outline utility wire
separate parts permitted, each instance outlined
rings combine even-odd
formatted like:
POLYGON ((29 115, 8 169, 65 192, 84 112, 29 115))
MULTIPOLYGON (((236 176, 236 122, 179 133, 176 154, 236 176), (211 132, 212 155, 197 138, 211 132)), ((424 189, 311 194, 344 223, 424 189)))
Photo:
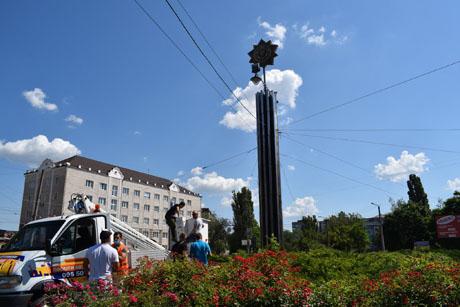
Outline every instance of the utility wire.
POLYGON ((238 157, 245 154, 248 154, 257 149, 257 147, 255 147, 253 148, 239 153, 231 156, 227 158, 214 162, 205 166, 201 167, 202 169, 203 170, 223 163, 238 157))
POLYGON ((216 93, 220 96, 222 100, 225 100, 225 98, 220 92, 211 82, 205 75, 187 55, 182 49, 172 38, 161 26, 153 17, 138 1, 139 0, 133 0, 142 11, 149 19, 152 23, 153 22, 160 31, 170 42, 184 57, 208 84, 212 88, 213 88, 216 93))
POLYGON ((324 129, 286 129, 285 131, 292 132, 290 131, 295 131, 318 132, 456 132, 460 131, 460 128, 379 128, 371 129, 373 128, 367 129, 333 129, 326 128, 324 129))
POLYGON ((328 153, 324 151, 301 142, 294 139, 290 137, 285 134, 280 134, 283 136, 287 139, 291 141, 307 148, 312 149, 331 158, 332 158, 348 165, 358 169, 367 173, 370 173, 369 170, 359 166, 353 163, 343 159, 339 157, 332 154, 328 153))
MULTIPOLYGON (((161 26, 155 19, 138 1, 139 0, 134 0, 135 3, 148 18, 160 31, 170 42, 184 57, 189 63, 200 75, 206 82, 217 94, 222 100, 227 100, 214 85, 197 66, 191 59, 163 28, 161 26)), ((252 130, 252 126, 246 121, 244 121, 247 126, 252 130)), ((239 111, 232 105, 230 106, 235 110, 235 113, 239 111)))
POLYGON ((352 178, 345 175, 339 173, 335 171, 320 167, 310 163, 303 160, 301 160, 292 156, 283 154, 280 154, 280 155, 291 159, 304 164, 313 168, 317 169, 333 174, 337 176, 348 180, 374 189, 380 191, 384 193, 389 197, 392 193, 386 190, 380 188, 371 184, 366 183, 352 178))
POLYGON ((198 32, 203 39, 206 43, 209 48, 215 56, 226 71, 235 85, 239 87, 238 83, 231 72, 225 64, 221 58, 212 46, 200 28, 192 17, 189 13, 187 9, 185 8, 180 0, 176 0, 178 4, 179 4, 181 8, 186 14, 191 21, 198 32))
POLYGON ((417 146, 409 145, 405 145, 389 143, 385 143, 366 140, 355 139, 335 137, 325 136, 314 135, 294 133, 288 133, 284 132, 284 134, 302 136, 314 138, 326 139, 333 140, 349 142, 358 143, 370 144, 377 145, 388 146, 402 148, 410 148, 431 151, 449 153, 460 154, 460 152, 451 150, 440 149, 429 147, 417 146))
POLYGON ((285 180, 287 188, 293 202, 294 204, 295 200, 295 197, 294 197, 291 189, 285 172, 285 168, 283 164, 280 163, 281 165, 283 176, 285 180))
POLYGON ((256 119, 256 117, 241 101, 235 94, 232 90, 228 84, 217 70, 214 65, 207 56, 202 49, 195 39, 182 20, 174 8, 171 4, 169 0, 165 0, 169 7, 172 11, 191 40, 209 65, 231 94, 232 95, 234 96, 237 101, 250 115, 256 119))
POLYGON ((455 65, 460 64, 460 59, 450 63, 446 65, 441 66, 420 74, 414 76, 410 78, 390 85, 373 91, 353 99, 346 101, 343 103, 337 104, 326 108, 322 110, 291 122, 290 125, 292 125, 314 117, 319 115, 330 111, 335 110, 348 105, 353 104, 371 96, 373 96, 387 91, 394 88, 405 84, 418 79, 434 73, 451 67, 455 65))

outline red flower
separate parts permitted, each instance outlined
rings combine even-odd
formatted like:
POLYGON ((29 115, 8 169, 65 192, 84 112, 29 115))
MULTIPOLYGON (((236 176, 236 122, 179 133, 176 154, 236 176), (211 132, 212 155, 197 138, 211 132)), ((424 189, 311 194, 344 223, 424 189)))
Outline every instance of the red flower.
POLYGON ((130 304, 131 303, 136 303, 138 302, 138 298, 130 294, 129 297, 130 304))
POLYGON ((178 302, 178 298, 176 294, 172 292, 168 292, 170 291, 166 292, 165 291, 164 295, 169 298, 172 302, 178 302))
POLYGON ((407 305, 409 302, 409 298, 406 296, 403 297, 403 302, 401 302, 405 305, 407 305))

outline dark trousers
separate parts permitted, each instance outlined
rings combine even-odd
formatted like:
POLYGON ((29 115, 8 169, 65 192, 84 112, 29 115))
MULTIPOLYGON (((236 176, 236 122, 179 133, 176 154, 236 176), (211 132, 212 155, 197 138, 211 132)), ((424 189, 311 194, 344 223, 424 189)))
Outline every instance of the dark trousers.
POLYGON ((171 234, 172 237, 170 238, 175 242, 177 242, 176 222, 176 218, 172 217, 168 218, 166 218, 166 222, 169 227, 171 234))

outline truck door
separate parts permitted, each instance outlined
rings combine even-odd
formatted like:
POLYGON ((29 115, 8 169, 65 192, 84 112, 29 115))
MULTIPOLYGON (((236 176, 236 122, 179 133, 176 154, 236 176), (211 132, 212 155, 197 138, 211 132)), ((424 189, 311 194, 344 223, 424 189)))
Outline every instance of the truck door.
POLYGON ((91 216, 78 219, 72 222, 54 243, 51 248, 52 254, 52 273, 54 278, 63 279, 67 279, 70 281, 82 281, 88 278, 88 262, 85 256, 87 249, 99 242, 99 229, 98 225, 100 223, 99 219, 106 219, 102 216, 92 217, 91 216))

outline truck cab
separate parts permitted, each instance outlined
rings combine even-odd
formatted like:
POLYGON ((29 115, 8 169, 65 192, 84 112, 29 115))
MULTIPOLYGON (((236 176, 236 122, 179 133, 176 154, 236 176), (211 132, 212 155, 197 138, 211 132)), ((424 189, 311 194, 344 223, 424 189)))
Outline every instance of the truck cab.
POLYGON ((100 213, 76 214, 65 217, 54 217, 37 220, 29 223, 22 228, 0 252, 0 306, 33 306, 40 302, 43 295, 44 285, 49 282, 62 282, 67 283, 86 280, 88 276, 88 263, 85 257, 86 250, 93 245, 100 243, 99 235, 102 230, 110 228, 110 219, 107 214, 100 213))

